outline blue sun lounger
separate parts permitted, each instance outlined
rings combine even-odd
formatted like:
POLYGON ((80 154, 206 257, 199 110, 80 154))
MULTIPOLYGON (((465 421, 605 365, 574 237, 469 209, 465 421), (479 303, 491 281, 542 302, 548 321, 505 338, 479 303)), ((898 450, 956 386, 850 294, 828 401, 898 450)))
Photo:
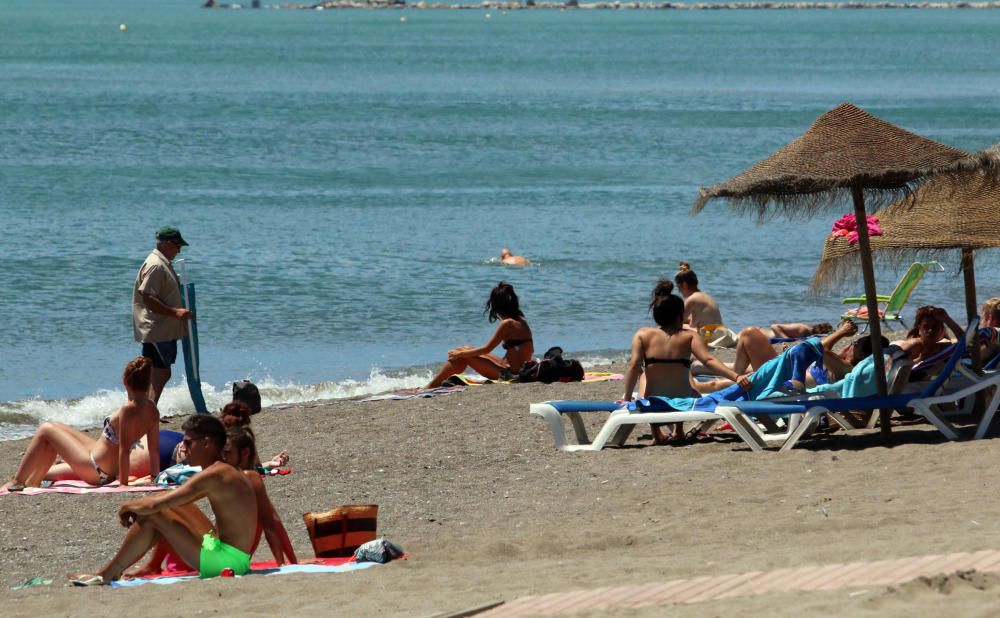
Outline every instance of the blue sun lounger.
MULTIPOLYGON (((752 417, 774 415, 802 415, 802 419, 780 447, 781 452, 787 451, 794 447, 798 441, 815 427, 821 415, 861 411, 874 411, 880 409, 901 409, 910 408, 927 419, 949 439, 957 439, 957 433, 938 406, 943 401, 955 402, 955 396, 941 397, 939 392, 952 375, 964 355, 978 325, 978 318, 972 321, 966 331, 966 337, 950 346, 951 355, 939 375, 919 392, 909 393, 895 393, 891 391, 889 395, 834 398, 821 398, 792 402, 771 402, 767 401, 735 402, 719 406, 716 411, 726 419, 753 451, 764 451, 767 446, 752 417)), ((897 391, 906 380, 897 374, 890 382, 897 391)), ((973 392, 990 386, 982 382, 965 390, 973 392)), ((960 398, 968 397, 963 393, 960 398)))
POLYGON ((705 432, 722 419, 715 411, 717 404, 738 399, 764 397, 780 391, 788 377, 804 380, 804 374, 810 364, 823 357, 818 337, 810 343, 788 351, 769 361, 754 373, 750 393, 736 386, 701 397, 671 398, 652 397, 628 403, 611 401, 553 401, 531 404, 530 413, 541 417, 547 422, 557 448, 564 451, 597 451, 607 445, 622 446, 636 425, 683 422, 698 422, 695 432, 705 432), (581 413, 612 412, 592 442, 589 437, 581 413), (567 416, 574 429, 577 444, 568 444, 562 418, 567 416))

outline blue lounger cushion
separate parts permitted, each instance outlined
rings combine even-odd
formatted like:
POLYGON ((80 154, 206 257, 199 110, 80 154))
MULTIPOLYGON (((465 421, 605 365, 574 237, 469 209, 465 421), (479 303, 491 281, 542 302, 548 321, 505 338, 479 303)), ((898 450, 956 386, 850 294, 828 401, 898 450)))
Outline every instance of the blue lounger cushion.
POLYGON ((560 413, 575 412, 611 412, 620 409, 625 405, 621 402, 611 401, 584 401, 565 400, 561 401, 550 401, 546 403, 554 408, 560 413))

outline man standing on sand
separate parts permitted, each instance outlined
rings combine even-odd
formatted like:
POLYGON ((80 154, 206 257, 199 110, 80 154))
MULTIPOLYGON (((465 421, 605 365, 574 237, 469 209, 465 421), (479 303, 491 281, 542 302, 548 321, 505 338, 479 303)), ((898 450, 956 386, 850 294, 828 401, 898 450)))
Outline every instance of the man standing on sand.
POLYGON ((219 576, 223 570, 231 569, 236 576, 246 574, 250 567, 250 552, 253 546, 258 516, 255 491, 245 474, 233 466, 220 461, 227 438, 224 425, 214 416, 197 414, 188 418, 182 426, 189 464, 204 468, 178 489, 157 495, 126 501, 118 511, 119 520, 128 530, 122 545, 111 561, 95 573, 71 575, 72 584, 80 586, 105 585, 120 578, 125 570, 137 561, 161 539, 167 542, 182 560, 198 570, 202 578, 219 576), (201 498, 208 498, 216 520, 214 527, 194 504, 201 498))
POLYGON ((151 398, 157 403, 164 387, 171 377, 171 365, 175 362, 177 354, 177 341, 186 335, 186 321, 193 319, 193 313, 182 306, 179 280, 171 262, 180 253, 181 248, 188 245, 177 228, 165 225, 156 232, 156 247, 148 256, 139 271, 135 281, 132 304, 132 314, 135 339, 142 344, 142 356, 149 358, 152 362, 151 398))

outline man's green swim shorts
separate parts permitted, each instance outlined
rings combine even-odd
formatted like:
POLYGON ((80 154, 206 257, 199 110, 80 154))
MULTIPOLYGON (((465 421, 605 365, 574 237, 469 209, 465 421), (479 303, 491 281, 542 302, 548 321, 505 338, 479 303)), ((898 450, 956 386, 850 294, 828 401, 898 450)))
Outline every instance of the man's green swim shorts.
POLYGON ((243 575, 250 571, 250 555, 234 547, 223 542, 211 533, 206 533, 203 538, 202 548, 200 554, 200 563, 199 574, 201 578, 218 577, 224 568, 232 569, 235 575, 243 575))

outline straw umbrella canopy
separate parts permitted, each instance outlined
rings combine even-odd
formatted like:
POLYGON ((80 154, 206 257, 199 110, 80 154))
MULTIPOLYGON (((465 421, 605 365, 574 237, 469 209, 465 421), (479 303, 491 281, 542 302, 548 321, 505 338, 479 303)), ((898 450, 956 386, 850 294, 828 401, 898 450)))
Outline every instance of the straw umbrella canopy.
MULTIPOLYGON (((844 103, 820 116, 806 132, 771 155, 724 183, 702 190, 693 207, 693 213, 700 212, 711 199, 727 198, 732 206, 740 210, 754 212, 762 219, 777 213, 793 216, 812 216, 823 207, 842 203, 851 195, 857 222, 860 257, 868 306, 872 344, 879 394, 887 394, 876 294, 865 208, 866 199, 873 205, 887 204, 907 195, 931 175, 975 169, 981 165, 977 157, 912 133, 877 118, 849 103, 844 103)), ((882 410, 880 416, 883 435, 889 433, 889 410, 882 410)))
MULTIPOLYGON (((911 260, 933 258, 942 259, 955 250, 961 250, 960 268, 964 274, 967 319, 971 321, 978 312, 974 268, 974 253, 977 249, 1000 248, 1000 182, 992 175, 979 172, 965 172, 934 177, 919 188, 910 197, 902 199, 875 213, 884 235, 870 237, 870 244, 875 262, 898 266, 911 260)), ((857 245, 849 243, 846 238, 829 236, 825 242, 823 255, 813 280, 814 289, 828 288, 857 272, 860 264, 857 245)))

